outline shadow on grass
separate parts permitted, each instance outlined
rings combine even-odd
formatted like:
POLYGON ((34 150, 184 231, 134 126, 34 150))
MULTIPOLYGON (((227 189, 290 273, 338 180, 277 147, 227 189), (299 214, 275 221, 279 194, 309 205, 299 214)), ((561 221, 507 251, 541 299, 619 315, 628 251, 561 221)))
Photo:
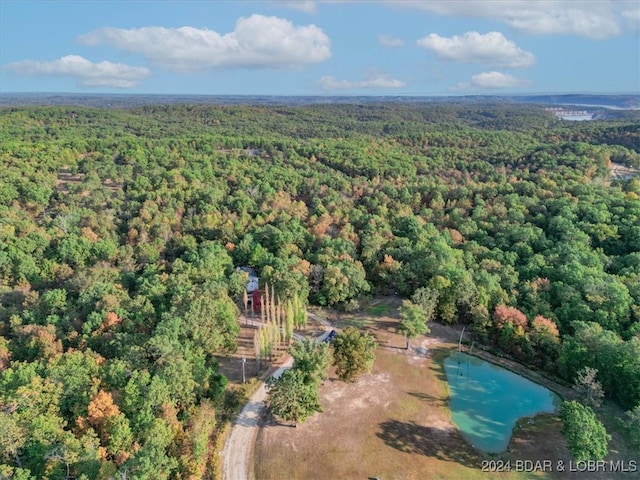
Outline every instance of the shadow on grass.
POLYGON ((298 424, 299 423, 284 421, 275 416, 269 407, 265 406, 261 411, 260 416, 260 420, 259 425, 261 429, 276 428, 276 427, 297 428, 298 424))
POLYGON ((398 329, 398 322, 396 321, 384 319, 375 319, 375 325, 377 329, 391 333, 398 334, 397 327, 398 329))
POLYGON ((380 342, 378 345, 379 348, 381 348, 393 350, 399 350, 403 352, 408 352, 404 344, 402 345, 393 345, 388 343, 384 343, 380 342))
POLYGON ((444 365, 445 360, 456 350, 449 347, 435 347, 430 350, 433 361, 430 367, 430 369, 435 375, 438 379, 446 383, 447 383, 447 379, 445 370, 444 365))
POLYGON ((421 392, 407 392, 407 394, 416 398, 431 405, 441 406, 446 405, 447 402, 441 398, 437 396, 432 395, 421 392))
POLYGON ((470 446, 455 429, 441 429, 429 426, 419 425, 413 422, 403 422, 395 420, 389 420, 380 424, 380 430, 376 435, 383 440, 385 444, 401 452, 433 457, 439 460, 455 462, 471 468, 477 468, 481 463, 483 457, 470 446))

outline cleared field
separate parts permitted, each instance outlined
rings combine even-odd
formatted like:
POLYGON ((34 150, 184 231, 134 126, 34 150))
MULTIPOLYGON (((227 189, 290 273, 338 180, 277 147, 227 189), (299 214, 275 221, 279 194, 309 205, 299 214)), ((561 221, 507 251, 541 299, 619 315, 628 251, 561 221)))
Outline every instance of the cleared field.
POLYGON ((448 393, 442 361, 457 345, 458 332, 447 327, 432 325, 432 334, 414 342, 409 353, 403 349, 405 339, 393 333, 395 320, 386 316, 372 321, 359 321, 343 317, 338 324, 358 323, 375 334, 379 342, 373 371, 352 384, 340 383, 333 373, 320 390, 324 411, 295 428, 279 424, 272 418, 267 418, 256 443, 254 463, 255 479, 260 480, 285 479, 313 480, 356 479, 378 478, 382 480, 443 479, 517 479, 540 478, 583 479, 637 478, 636 474, 627 475, 608 472, 593 473, 557 471, 558 460, 568 466, 571 459, 561 432, 561 423, 555 416, 545 415, 523 420, 516 428, 508 451, 500 456, 485 457, 466 442, 451 422, 447 404, 448 393), (516 471, 516 461, 520 461, 521 470, 530 470, 536 463, 551 460, 554 471, 516 471), (511 461, 511 472, 495 472, 491 460, 511 461), (524 461, 534 462, 525 466, 524 461))
POLYGON ((635 177, 640 177, 640 169, 636 169, 627 167, 623 165, 616 163, 611 163, 611 177, 618 179, 629 179, 635 177))

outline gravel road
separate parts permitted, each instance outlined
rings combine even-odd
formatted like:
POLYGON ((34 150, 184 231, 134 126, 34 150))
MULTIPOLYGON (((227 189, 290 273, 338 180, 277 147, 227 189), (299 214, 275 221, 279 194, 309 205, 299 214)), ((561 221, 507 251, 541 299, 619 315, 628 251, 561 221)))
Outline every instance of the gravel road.
MULTIPOLYGON (((253 449, 260 422, 261 412, 265 408, 267 395, 265 384, 263 382, 236 418, 223 450, 223 480, 248 480, 250 476, 249 462, 252 458, 253 449)), ((279 377, 284 371, 292 366, 293 361, 290 357, 272 376, 279 377)))
MULTIPOLYGON (((253 474, 251 466, 255 441, 260 424, 261 414, 266 405, 267 394, 265 385, 263 382, 253 395, 235 420, 228 436, 222 453, 223 461, 223 480, 249 480, 253 478, 253 474)), ((274 372, 273 376, 277 378, 287 369, 293 365, 293 359, 289 356, 285 363, 274 372)), ((328 322, 321 320, 313 314, 308 314, 326 326, 330 326, 328 322)), ((326 331, 316 338, 321 341, 330 333, 326 331)))

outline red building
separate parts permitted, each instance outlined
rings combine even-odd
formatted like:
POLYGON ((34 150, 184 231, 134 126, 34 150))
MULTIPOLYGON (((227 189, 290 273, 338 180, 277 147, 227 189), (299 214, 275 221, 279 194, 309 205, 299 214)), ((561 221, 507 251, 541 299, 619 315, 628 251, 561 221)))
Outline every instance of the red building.
POLYGON ((259 312, 261 309, 261 293, 259 289, 256 289, 251 292, 251 296, 252 308, 254 311, 259 312))

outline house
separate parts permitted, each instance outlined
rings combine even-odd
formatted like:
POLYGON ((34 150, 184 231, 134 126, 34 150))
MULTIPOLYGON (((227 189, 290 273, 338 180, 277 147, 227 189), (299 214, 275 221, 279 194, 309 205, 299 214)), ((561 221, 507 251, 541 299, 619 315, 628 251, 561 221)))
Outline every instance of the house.
POLYGON ((257 272, 253 268, 244 266, 242 267, 237 267, 236 270, 245 272, 248 274, 248 278, 246 286, 246 291, 250 294, 259 289, 259 278, 257 272))

